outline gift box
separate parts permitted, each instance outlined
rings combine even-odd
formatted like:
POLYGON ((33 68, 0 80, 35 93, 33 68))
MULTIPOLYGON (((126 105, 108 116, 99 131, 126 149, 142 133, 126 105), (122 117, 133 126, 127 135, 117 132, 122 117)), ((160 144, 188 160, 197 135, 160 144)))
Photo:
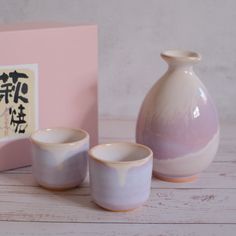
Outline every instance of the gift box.
POLYGON ((97 86, 97 27, 93 25, 88 26, 62 26, 44 28, 40 27, 32 27, 4 28, 0 29, 0 138, 0 170, 4 170, 29 165, 31 164, 31 151, 29 137, 32 132, 39 128, 58 127, 64 127, 81 128, 87 130, 90 135, 91 145, 97 144, 98 138, 97 86))

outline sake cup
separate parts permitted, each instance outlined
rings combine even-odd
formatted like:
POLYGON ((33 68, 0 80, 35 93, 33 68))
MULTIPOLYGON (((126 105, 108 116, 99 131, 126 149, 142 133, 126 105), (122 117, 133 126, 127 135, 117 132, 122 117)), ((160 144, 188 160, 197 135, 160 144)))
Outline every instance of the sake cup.
POLYGON ((113 211, 128 211, 136 208, 140 206, 148 199, 150 193, 153 158, 153 154, 150 148, 143 145, 132 143, 120 143, 104 144, 96 146, 89 150, 89 162, 90 184, 92 198, 95 203, 105 209, 113 211))
POLYGON ((87 152, 89 148, 89 134, 85 131, 80 129, 78 130, 66 128, 53 128, 51 129, 46 129, 37 131, 31 135, 32 151, 33 153, 32 158, 33 174, 37 182, 42 186, 46 188, 52 189, 61 190, 72 188, 80 185, 83 181, 86 176, 87 170, 87 152))

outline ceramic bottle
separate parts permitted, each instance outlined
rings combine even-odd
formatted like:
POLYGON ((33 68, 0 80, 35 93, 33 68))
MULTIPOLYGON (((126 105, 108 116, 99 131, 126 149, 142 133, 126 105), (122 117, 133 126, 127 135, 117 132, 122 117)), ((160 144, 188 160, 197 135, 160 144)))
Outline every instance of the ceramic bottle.
POLYGON ((201 56, 196 52, 177 50, 169 50, 161 53, 161 57, 168 63, 168 70, 153 86, 145 98, 141 107, 138 118, 136 128, 136 142, 147 145, 154 151, 153 175, 165 181, 178 182, 186 182, 194 180, 198 174, 206 168, 212 161, 217 151, 219 140, 219 125, 217 112, 214 104, 207 90, 193 70, 193 65, 201 60, 201 56))

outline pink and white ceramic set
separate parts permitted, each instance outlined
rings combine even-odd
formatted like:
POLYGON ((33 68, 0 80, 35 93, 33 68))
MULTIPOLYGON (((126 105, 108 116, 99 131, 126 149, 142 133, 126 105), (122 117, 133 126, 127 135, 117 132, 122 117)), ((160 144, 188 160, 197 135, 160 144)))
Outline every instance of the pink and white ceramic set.
POLYGON ((219 141, 219 125, 216 109, 206 89, 194 72, 192 66, 200 60, 200 55, 194 52, 177 50, 170 50, 161 54, 162 58, 168 63, 169 67, 167 71, 163 76, 152 88, 146 97, 142 105, 137 122, 136 135, 136 143, 117 143, 97 145, 89 150, 89 134, 83 130, 78 130, 57 128, 38 131, 32 134, 31 138, 33 150, 33 173, 39 184, 45 187, 55 189, 63 189, 75 187, 81 184, 87 174, 87 158, 89 162, 89 168, 91 195, 95 203, 104 208, 113 211, 127 211, 141 206, 148 198, 150 194, 152 171, 156 177, 166 181, 179 182, 191 181, 212 162, 217 150, 219 141))

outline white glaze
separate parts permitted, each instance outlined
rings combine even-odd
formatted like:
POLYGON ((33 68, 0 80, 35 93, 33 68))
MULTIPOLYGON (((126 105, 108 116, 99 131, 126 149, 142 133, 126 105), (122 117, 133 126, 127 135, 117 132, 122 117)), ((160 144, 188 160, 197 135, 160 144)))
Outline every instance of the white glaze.
POLYGON ((145 164, 149 159, 146 159, 142 160, 138 161, 140 162, 128 163, 108 163, 104 164, 111 168, 113 168, 116 172, 118 177, 119 183, 119 184, 122 188, 124 186, 126 182, 126 178, 128 171, 132 168, 134 168, 145 164))
POLYGON ((95 147, 90 150, 91 155, 93 156, 97 159, 105 163, 114 163, 118 165, 123 165, 125 162, 125 165, 129 165, 135 162, 135 161, 140 162, 142 163, 146 157, 150 156, 150 150, 146 147, 145 146, 133 143, 112 143, 110 144, 105 144, 99 145, 95 147))
POLYGON ((151 89, 149 98, 145 102, 145 104, 150 104, 146 108, 145 113, 155 113, 155 116, 152 117, 152 119, 161 119, 164 124, 173 122, 173 118, 175 119, 182 118, 187 122, 189 118, 188 115, 191 110, 193 115, 198 105, 198 97, 201 92, 199 89, 199 84, 203 90, 205 89, 204 85, 200 81, 196 75, 192 70, 186 67, 185 73, 183 73, 183 67, 179 70, 174 70, 170 67, 167 72, 153 88, 151 89), (163 86, 168 86, 168 90, 163 88, 163 86), (171 82, 171 86, 167 85, 171 82), (193 99, 185 99, 190 97, 193 99), (182 93, 178 93, 179 90, 182 93), (155 109, 155 112, 152 110, 155 109))
POLYGON ((45 146, 45 147, 50 145, 50 150, 52 150, 52 145, 65 145, 63 144, 73 145, 77 142, 79 142, 86 138, 88 135, 85 131, 81 130, 77 130, 68 128, 55 128, 51 129, 48 129, 36 131, 37 132, 33 133, 31 138, 36 142, 41 144, 41 146, 45 146))

